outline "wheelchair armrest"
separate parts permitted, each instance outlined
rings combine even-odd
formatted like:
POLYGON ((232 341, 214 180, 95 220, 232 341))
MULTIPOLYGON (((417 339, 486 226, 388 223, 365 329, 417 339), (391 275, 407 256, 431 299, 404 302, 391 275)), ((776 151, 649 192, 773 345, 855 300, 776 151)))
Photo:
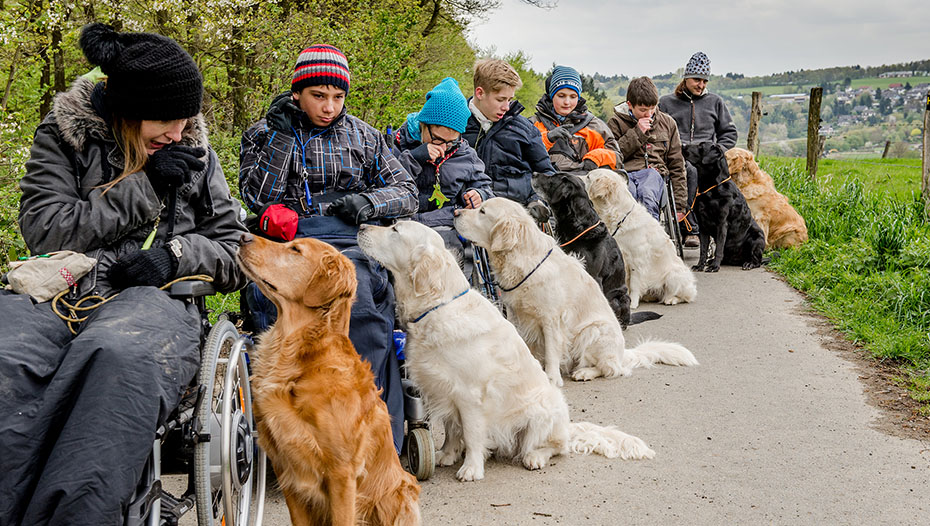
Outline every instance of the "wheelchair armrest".
POLYGON ((169 296, 183 298, 196 298, 215 295, 216 291, 212 284, 207 282, 195 280, 189 281, 181 281, 173 284, 168 291, 169 296))

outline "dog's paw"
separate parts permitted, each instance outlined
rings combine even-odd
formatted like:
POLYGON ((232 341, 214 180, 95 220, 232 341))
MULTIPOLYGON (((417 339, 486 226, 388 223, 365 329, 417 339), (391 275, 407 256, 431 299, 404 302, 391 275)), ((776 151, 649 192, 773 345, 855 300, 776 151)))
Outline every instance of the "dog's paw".
POLYGON ((484 477, 484 469, 482 465, 473 465, 465 464, 460 468, 456 474, 457 479, 464 482, 482 480, 484 477))
POLYGON ((703 272, 704 270, 704 266, 699 264, 698 264, 691 266, 691 270, 695 272, 703 272))
POLYGON ((564 383, 560 373, 556 375, 547 374, 551 383, 557 387, 558 387, 562 388, 564 383))
POLYGON ((597 368, 591 367, 582 367, 574 370, 571 374, 572 379, 575 381, 589 381, 600 376, 600 372, 597 368))
POLYGON ((454 464, 459 460, 460 456, 460 452, 456 451, 445 451, 441 449, 436 452, 436 462, 438 466, 445 467, 450 466, 454 464))
POLYGON ((540 469, 546 466, 551 455, 548 451, 536 450, 527 453, 523 458, 523 464, 526 469, 531 470, 535 470, 540 469))
POLYGON ((681 299, 680 298, 676 296, 677 297, 668 298, 662 301, 666 305, 676 305, 680 303, 681 299))
POLYGON ((640 301, 638 297, 634 298, 635 297, 631 296, 630 309, 634 309, 638 308, 640 301))
POLYGON ((719 265, 711 264, 706 267, 705 271, 709 273, 719 272, 719 265))

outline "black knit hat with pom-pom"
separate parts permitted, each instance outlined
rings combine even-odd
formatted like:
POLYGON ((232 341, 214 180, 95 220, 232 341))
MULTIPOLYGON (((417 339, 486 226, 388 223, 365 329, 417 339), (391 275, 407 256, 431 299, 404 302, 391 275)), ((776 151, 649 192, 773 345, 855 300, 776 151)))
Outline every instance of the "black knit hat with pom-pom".
POLYGON ((161 35, 149 33, 118 33, 110 26, 99 23, 90 23, 82 29, 79 44, 88 60, 93 64, 99 65, 107 78, 104 98, 109 112, 124 118, 142 120, 159 120, 166 121, 193 117, 200 112, 203 93, 202 77, 191 56, 173 40, 161 35))

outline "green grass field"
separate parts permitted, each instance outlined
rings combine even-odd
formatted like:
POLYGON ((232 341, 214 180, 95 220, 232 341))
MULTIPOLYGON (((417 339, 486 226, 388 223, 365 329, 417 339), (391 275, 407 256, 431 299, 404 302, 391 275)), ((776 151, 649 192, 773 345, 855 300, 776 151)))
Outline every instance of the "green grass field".
MULTIPOLYGON (((865 191, 883 193, 899 199, 910 199, 912 194, 919 194, 921 182, 921 159, 888 159, 872 158, 870 159, 820 159, 818 166, 818 182, 826 189, 836 190, 851 182, 860 183, 865 191)), ((763 156, 759 159, 764 165, 772 167, 806 170, 806 160, 802 158, 791 158, 763 156)))
MULTIPOLYGON (((750 96, 753 91, 758 91, 762 93, 765 98, 771 95, 790 93, 809 93, 814 84, 804 85, 804 89, 799 91, 796 85, 778 85, 764 86, 749 88, 736 88, 719 90, 718 93, 724 94, 733 97, 740 95, 746 96, 750 96)), ((851 81, 851 87, 856 88, 868 86, 874 90, 876 88, 886 89, 890 84, 897 83, 905 84, 909 82, 913 86, 923 83, 930 83, 930 76, 922 76, 920 77, 898 78, 881 78, 875 77, 859 79, 855 79, 851 81)))

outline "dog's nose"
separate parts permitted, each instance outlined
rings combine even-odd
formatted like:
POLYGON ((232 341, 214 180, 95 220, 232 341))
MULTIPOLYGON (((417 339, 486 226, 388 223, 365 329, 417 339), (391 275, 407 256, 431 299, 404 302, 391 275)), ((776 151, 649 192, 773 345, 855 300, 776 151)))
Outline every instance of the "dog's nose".
POLYGON ((242 233, 239 238, 239 242, 240 246, 245 245, 253 241, 254 240, 254 236, 252 234, 248 233, 242 233))

